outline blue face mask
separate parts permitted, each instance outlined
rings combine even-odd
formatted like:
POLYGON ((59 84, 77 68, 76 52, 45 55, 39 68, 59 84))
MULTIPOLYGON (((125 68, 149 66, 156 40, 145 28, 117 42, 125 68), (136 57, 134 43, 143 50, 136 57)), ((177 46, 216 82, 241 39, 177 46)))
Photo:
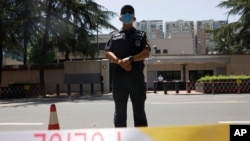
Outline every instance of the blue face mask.
POLYGON ((121 18, 124 25, 125 24, 131 24, 133 21, 134 15, 129 13, 124 13, 126 14, 123 14, 121 18))

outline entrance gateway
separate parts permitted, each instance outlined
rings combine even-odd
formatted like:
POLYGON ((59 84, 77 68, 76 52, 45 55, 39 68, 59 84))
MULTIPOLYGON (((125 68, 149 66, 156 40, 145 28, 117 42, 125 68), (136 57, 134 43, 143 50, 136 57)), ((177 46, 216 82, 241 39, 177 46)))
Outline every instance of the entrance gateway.
MULTIPOLYGON (((168 82, 168 88, 169 90, 174 89, 174 84, 170 84, 176 82, 176 81, 180 82, 182 90, 183 89, 185 89, 186 82, 189 81, 192 83, 194 83, 200 78, 204 76, 219 75, 227 75, 227 64, 231 62, 230 57, 226 56, 215 56, 207 55, 209 56, 185 55, 178 55, 174 56, 170 55, 172 56, 158 56, 154 58, 150 58, 146 60, 145 61, 146 71, 145 69, 146 75, 146 80, 148 89, 152 89, 153 87, 153 81, 157 81, 158 76, 162 76, 164 80, 168 82)), ((161 85, 159 83, 159 89, 161 89, 161 85)))

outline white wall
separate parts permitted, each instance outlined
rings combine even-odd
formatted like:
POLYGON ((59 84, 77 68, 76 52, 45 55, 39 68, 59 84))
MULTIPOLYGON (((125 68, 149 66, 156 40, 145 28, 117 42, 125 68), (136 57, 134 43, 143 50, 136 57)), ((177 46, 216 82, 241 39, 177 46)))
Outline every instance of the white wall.
POLYGON ((152 48, 152 54, 153 56, 155 52, 153 46, 156 45, 158 50, 160 48, 162 56, 167 54, 163 54, 163 49, 167 49, 168 51, 168 55, 179 54, 194 54, 194 47, 193 36, 191 32, 184 32, 182 33, 173 33, 171 37, 172 38, 160 39, 153 39, 149 40, 152 48))

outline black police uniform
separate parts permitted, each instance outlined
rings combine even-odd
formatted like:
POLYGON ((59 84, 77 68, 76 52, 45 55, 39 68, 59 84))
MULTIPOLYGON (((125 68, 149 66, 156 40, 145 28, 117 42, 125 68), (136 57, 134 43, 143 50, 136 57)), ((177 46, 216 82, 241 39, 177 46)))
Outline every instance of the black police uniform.
MULTIPOLYGON (((111 63, 111 71, 113 96, 115 103, 115 108, 114 123, 115 127, 127 127, 127 106, 128 98, 130 97, 132 103, 134 120, 134 126, 138 127, 139 126, 147 126, 147 120, 144 108, 146 97, 146 91, 143 71, 144 67, 144 61, 135 61, 131 63, 132 67, 132 71, 126 71, 117 64, 111 63)), ((141 52, 145 48, 151 49, 147 41, 146 33, 143 31, 137 30, 133 28, 128 31, 124 30, 113 32, 111 34, 111 39, 107 43, 105 49, 114 53, 118 58, 122 59, 131 56, 133 56, 141 52)))

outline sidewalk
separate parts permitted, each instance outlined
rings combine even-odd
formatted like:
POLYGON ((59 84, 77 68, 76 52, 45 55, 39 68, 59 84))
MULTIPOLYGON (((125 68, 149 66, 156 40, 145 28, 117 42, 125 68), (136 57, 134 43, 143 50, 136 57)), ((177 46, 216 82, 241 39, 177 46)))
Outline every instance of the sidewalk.
MULTIPOLYGON (((193 90, 188 93, 188 92, 184 90, 180 90, 179 93, 176 93, 176 91, 167 91, 167 94, 164 94, 164 91, 161 90, 160 92, 160 90, 155 93, 153 92, 155 91, 149 90, 147 91, 147 95, 200 95, 205 93, 198 92, 193 90)), ((88 93, 81 96, 83 97, 96 96, 111 95, 113 94, 110 92, 107 93, 98 93, 92 94, 88 93)), ((70 96, 66 93, 60 93, 60 96, 57 96, 56 93, 52 93, 54 94, 46 94, 46 97, 65 97, 70 96)), ((71 96, 73 97, 76 96, 80 96, 79 93, 71 93, 70 97, 71 96)))
POLYGON ((190 93, 186 92, 188 91, 182 90, 180 91, 178 92, 180 93, 176 93, 176 91, 167 91, 167 94, 164 93, 164 91, 157 91, 155 94, 154 91, 147 91, 147 94, 153 94, 158 95, 156 94, 165 95, 200 95, 205 93, 198 92, 193 90, 194 91, 190 91, 190 93))

